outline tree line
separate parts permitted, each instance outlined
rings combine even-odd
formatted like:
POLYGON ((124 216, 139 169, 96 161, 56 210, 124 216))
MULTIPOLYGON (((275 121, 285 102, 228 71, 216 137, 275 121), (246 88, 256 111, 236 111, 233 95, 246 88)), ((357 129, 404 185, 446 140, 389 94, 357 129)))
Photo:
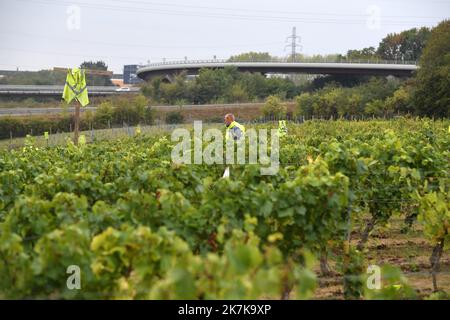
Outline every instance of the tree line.
POLYGON ((278 95, 286 99, 291 99, 300 93, 300 87, 290 80, 286 78, 275 77, 267 78, 264 75, 256 73, 242 73, 238 71, 236 67, 229 66, 222 69, 201 69, 197 77, 190 81, 186 81, 186 73, 181 73, 176 76, 173 82, 165 82, 163 78, 159 77, 154 79, 150 82, 142 85, 142 90, 143 94, 151 98, 155 103, 166 104, 195 104, 244 102, 259 101, 270 95, 278 95))
MULTIPOLYGON (((9 85, 64 85, 66 77, 66 73, 52 70, 41 70, 39 71, 9 71, 5 73, 4 77, 0 78, 0 84, 9 85)), ((89 75, 86 75, 86 81, 89 86, 113 86, 113 85, 109 76, 89 75)), ((85 61, 80 64, 80 68, 105 71, 109 68, 104 61, 85 61)))
MULTIPOLYGON (((271 96, 269 105, 273 105, 273 95, 280 100, 295 99, 298 105, 297 114, 307 116, 330 117, 345 117, 355 115, 362 115, 378 117, 390 117, 397 114, 410 114, 424 116, 449 117, 450 99, 448 93, 450 89, 450 29, 450 20, 444 20, 433 29, 423 28, 415 28, 398 33, 389 34, 382 40, 377 48, 370 47, 359 50, 349 50, 346 56, 338 55, 309 57, 314 60, 320 58, 339 61, 384 59, 402 61, 419 61, 419 70, 408 80, 388 77, 349 76, 344 75, 324 76, 317 76, 312 80, 300 82, 292 77, 266 77, 262 74, 240 73, 233 66, 222 69, 201 69, 197 77, 187 81, 185 73, 178 74, 171 83, 162 78, 156 78, 142 85, 142 91, 153 103, 170 104, 183 104, 228 103, 261 101, 271 96)), ((229 61, 272 61, 278 59, 266 53, 249 52, 230 57, 229 61)), ((268 108, 269 115, 273 112, 268 108)))

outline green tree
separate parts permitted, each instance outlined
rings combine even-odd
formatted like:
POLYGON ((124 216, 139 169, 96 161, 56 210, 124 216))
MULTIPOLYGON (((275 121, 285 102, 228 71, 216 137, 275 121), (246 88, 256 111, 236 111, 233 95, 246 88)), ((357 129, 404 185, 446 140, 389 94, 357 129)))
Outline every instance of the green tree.
POLYGON ((249 97, 249 96, 245 89, 238 82, 231 87, 229 92, 228 94, 228 98, 229 102, 243 102, 248 101, 249 97))
POLYGON ((385 107, 384 101, 379 99, 377 99, 367 102, 364 108, 364 113, 369 116, 374 116, 378 117, 383 115, 384 113, 384 105, 385 107))
POLYGON ((341 96, 340 101, 339 99, 340 104, 338 104, 338 112, 339 116, 347 116, 358 115, 362 114, 362 97, 360 93, 358 92, 354 92, 350 94, 343 93, 341 96))
POLYGON ((298 95, 298 90, 294 83, 289 79, 285 78, 278 77, 274 76, 276 77, 271 77, 267 79, 266 80, 266 87, 267 89, 266 94, 271 95, 277 95, 281 97, 288 98, 293 98, 297 93, 298 95))
POLYGON ((410 88, 402 86, 394 92, 394 94, 386 99, 386 105, 387 109, 392 110, 393 112, 402 113, 400 114, 412 113, 413 109, 412 108, 411 99, 410 88))
POLYGON ((310 118, 313 114, 313 108, 315 101, 315 94, 313 94, 306 92, 296 97, 296 116, 304 116, 308 118, 310 118))
POLYGON ((186 77, 186 71, 178 74, 174 77, 172 82, 168 83, 169 82, 162 82, 159 86, 159 98, 162 102, 172 104, 176 104, 177 101, 182 100, 189 95, 186 77))
POLYGON ((450 20, 445 20, 431 30, 431 34, 420 60, 420 68, 417 73, 415 89, 413 96, 413 101, 416 112, 420 115, 427 116, 448 117, 450 114, 449 108, 450 104, 450 98, 449 94, 450 82, 450 20))
POLYGON ((346 57, 349 61, 356 60, 375 60, 379 58, 376 48, 372 47, 368 47, 360 50, 348 50, 347 53, 347 57, 346 57))
POLYGON ((199 75, 196 79, 196 91, 197 95, 198 103, 206 103, 216 101, 223 96, 229 89, 232 85, 237 72, 236 68, 227 68, 219 70, 204 68, 199 71, 199 75))
POLYGON ((137 123, 144 121, 148 122, 152 120, 152 116, 151 111, 149 114, 148 105, 149 103, 146 97, 142 95, 137 95, 131 100, 127 97, 119 97, 113 101, 113 117, 114 123, 125 123, 129 125, 139 124, 137 123))
POLYGON ((262 109, 262 112, 265 117, 283 118, 286 116, 287 110, 287 105, 283 104, 280 98, 272 95, 267 98, 265 103, 262 109))
MULTIPOLYGON (((109 76, 104 76, 86 74, 86 81, 89 86, 111 86, 113 85, 109 76)), ((104 61, 83 61, 85 62, 81 63, 80 68, 94 70, 107 71, 108 67, 104 61)))
POLYGON ((107 101, 103 101, 97 108, 97 109, 94 115, 94 121, 97 123, 104 125, 109 125, 112 123, 113 117, 113 108, 111 102, 107 101))
POLYGON ((368 102, 377 99, 385 100, 387 97, 391 96, 400 85, 400 81, 396 80, 389 80, 382 78, 373 77, 366 83, 358 86, 351 89, 352 90, 360 92, 362 99, 362 105, 364 105, 368 102))
POLYGON ((148 106, 149 103, 146 97, 142 95, 138 95, 133 98, 132 102, 134 110, 139 120, 137 121, 141 121, 145 120, 146 116, 146 110, 148 106))
POLYGON ((398 33, 393 33, 389 34, 381 41, 377 50, 377 54, 383 59, 390 60, 398 60, 415 61, 419 59, 430 35, 430 30, 425 27, 419 29, 415 28, 398 33))
POLYGON ((273 57, 267 52, 246 52, 248 53, 237 54, 239 55, 231 56, 228 60, 228 62, 249 62, 268 61, 272 61, 273 57))
POLYGON ((337 87, 328 89, 327 87, 319 97, 319 103, 314 105, 314 112, 316 116, 323 117, 328 117, 332 116, 336 118, 338 115, 338 109, 343 106, 345 97, 344 92, 342 88, 337 87))
POLYGON ((242 75, 242 82, 243 86, 249 94, 250 97, 260 99, 267 97, 267 79, 262 75, 258 73, 253 74, 249 73, 246 73, 242 75))
POLYGON ((161 76, 153 78, 149 83, 144 83, 141 88, 143 94, 148 97, 151 97, 154 101, 159 102, 161 101, 161 87, 163 83, 162 78, 161 76))

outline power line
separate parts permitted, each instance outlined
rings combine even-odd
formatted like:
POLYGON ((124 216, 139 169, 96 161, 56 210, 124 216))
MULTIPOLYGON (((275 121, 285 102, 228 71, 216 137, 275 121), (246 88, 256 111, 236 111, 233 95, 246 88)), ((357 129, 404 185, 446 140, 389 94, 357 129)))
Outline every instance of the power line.
POLYGON ((115 43, 99 41, 94 41, 73 39, 69 39, 66 37, 59 37, 33 34, 14 31, 8 31, 1 33, 5 36, 10 36, 15 35, 30 37, 34 38, 36 37, 53 40, 75 42, 97 44, 109 46, 126 47, 149 47, 147 48, 177 49, 208 48, 212 49, 217 48, 229 48, 231 47, 236 48, 241 47, 245 48, 249 47, 270 45, 279 44, 279 42, 264 43, 234 44, 215 46, 163 46, 143 44, 122 43, 115 43))
MULTIPOLYGON (((249 21, 281 22, 312 23, 348 24, 352 25, 359 24, 366 24, 366 19, 361 20, 337 19, 328 19, 324 18, 316 19, 294 18, 292 17, 245 15, 218 13, 202 13, 179 11, 171 11, 155 9, 132 7, 115 6, 95 5, 88 3, 81 3, 79 2, 75 4, 82 7, 106 10, 113 10, 122 12, 145 13, 145 12, 156 13, 167 15, 193 17, 228 19, 233 19, 249 21)), ((64 6, 74 5, 74 3, 61 1, 55 2, 48 0, 17 0, 20 1, 30 2, 40 4, 46 4, 64 6)), ((413 24, 416 25, 418 21, 401 21, 397 20, 383 20, 383 24, 388 25, 394 25, 401 26, 413 24)), ((421 21, 422 24, 430 24, 435 23, 438 21, 421 21)))
MULTIPOLYGON (((292 15, 309 15, 336 16, 341 17, 345 16, 362 17, 366 17, 368 14, 360 14, 338 13, 320 12, 298 11, 288 11, 268 10, 239 8, 233 8, 202 6, 186 5, 182 4, 164 3, 151 2, 141 1, 133 1, 129 0, 125 1, 119 0, 109 0, 113 2, 142 4, 151 5, 171 7, 179 7, 201 9, 210 9, 215 10, 234 11, 253 12, 276 13, 292 15)), ((394 18, 403 18, 426 19, 442 19, 442 17, 410 16, 397 16, 383 15, 383 17, 394 18)))

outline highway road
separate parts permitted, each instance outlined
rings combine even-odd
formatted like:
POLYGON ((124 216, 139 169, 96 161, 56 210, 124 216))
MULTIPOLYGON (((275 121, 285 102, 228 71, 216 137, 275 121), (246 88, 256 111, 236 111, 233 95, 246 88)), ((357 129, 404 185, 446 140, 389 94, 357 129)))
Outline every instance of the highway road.
MULTIPOLYGON (((0 85, 0 96, 62 96, 64 86, 60 85, 0 85)), ((128 93, 134 93, 139 92, 139 88, 135 88, 131 87, 129 91, 116 91, 117 87, 115 86, 88 86, 87 88, 89 95, 94 96, 112 95, 128 93)))

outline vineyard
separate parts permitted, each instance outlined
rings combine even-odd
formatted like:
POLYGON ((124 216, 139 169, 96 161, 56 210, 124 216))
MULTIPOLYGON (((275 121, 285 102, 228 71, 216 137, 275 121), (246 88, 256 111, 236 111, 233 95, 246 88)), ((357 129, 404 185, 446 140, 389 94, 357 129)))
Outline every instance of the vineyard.
MULTIPOLYGON (((388 121, 308 121, 302 124, 288 124, 288 136, 280 138, 280 168, 277 175, 260 175, 260 165, 230 165, 230 178, 222 178, 226 165, 188 165, 172 163, 171 154, 174 145, 169 134, 142 135, 76 146, 69 142, 63 146, 39 147, 30 142, 20 149, 0 151, 0 299, 333 299, 449 299, 450 289, 450 121, 402 119, 388 121), (74 265, 80 268, 81 290, 70 290, 67 286, 67 268, 74 265), (372 289, 367 286, 371 273, 366 270, 371 264, 381 267, 381 288, 372 289)), ((258 128, 276 126, 261 123, 258 128)))

